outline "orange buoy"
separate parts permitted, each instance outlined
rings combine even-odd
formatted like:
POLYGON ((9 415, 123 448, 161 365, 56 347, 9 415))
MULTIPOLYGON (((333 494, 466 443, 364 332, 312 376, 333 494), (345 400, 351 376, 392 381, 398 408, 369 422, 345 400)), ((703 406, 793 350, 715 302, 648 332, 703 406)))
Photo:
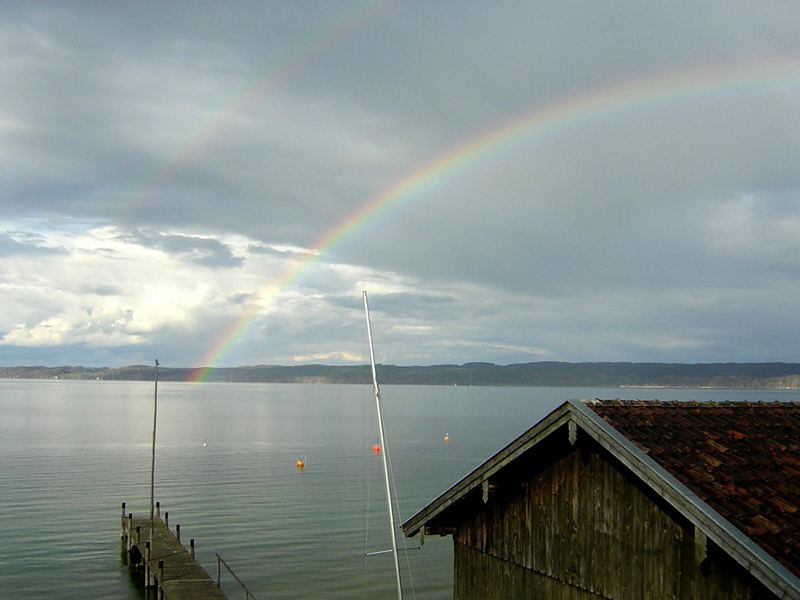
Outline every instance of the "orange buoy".
POLYGON ((300 470, 304 469, 306 459, 305 455, 304 455, 297 459, 296 463, 296 467, 299 471, 300 470))
POLYGON ((448 444, 449 442, 449 433, 445 433, 443 440, 444 444, 448 444))
POLYGON ((372 447, 372 453, 376 455, 380 453, 381 449, 380 445, 378 444, 374 444, 372 447))

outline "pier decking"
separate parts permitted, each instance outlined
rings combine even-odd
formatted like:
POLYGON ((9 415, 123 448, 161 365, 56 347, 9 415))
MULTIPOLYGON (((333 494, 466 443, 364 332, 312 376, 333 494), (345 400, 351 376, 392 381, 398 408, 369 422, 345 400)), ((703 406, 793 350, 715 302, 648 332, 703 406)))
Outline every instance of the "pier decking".
MULTIPOLYGON (((182 545, 180 538, 180 525, 176 526, 175 533, 169 528, 168 513, 164 513, 164 519, 160 514, 160 508, 153 520, 152 547, 150 547, 150 530, 151 522, 149 514, 145 516, 134 517, 132 513, 125 514, 125 503, 122 507, 121 532, 122 542, 131 571, 142 571, 144 588, 157 592, 156 598, 167 600, 228 600, 219 585, 219 572, 216 581, 196 562, 194 555, 194 539, 190 540, 190 545, 188 549, 182 545)), ((218 555, 218 566, 221 559, 218 555)))

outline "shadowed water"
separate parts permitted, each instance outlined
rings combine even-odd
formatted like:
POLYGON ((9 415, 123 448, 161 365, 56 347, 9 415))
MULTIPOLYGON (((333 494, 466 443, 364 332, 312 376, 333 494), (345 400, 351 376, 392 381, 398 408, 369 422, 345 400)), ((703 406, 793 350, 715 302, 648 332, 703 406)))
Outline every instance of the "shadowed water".
MULTIPOLYGON (((258 598, 395 598, 393 566, 390 554, 363 559, 366 530, 368 551, 390 547, 380 459, 370 451, 377 438, 374 403, 369 386, 250 384, 163 384, 159 385, 156 495, 173 524, 180 523, 184 542, 196 539, 198 560, 214 576, 216 572, 215 552, 220 553, 258 598), (304 453, 308 459, 304 471, 297 472, 294 461, 304 453)), ((153 398, 153 384, 134 382, 88 382, 0 380, 0 571, 4 598, 141 598, 120 558, 119 521, 123 500, 134 514, 149 513, 149 477, 153 398)), ((797 393, 736 390, 678 390, 384 386, 383 393, 386 425, 401 516, 404 520, 566 399, 604 397, 679 399, 797 399, 797 393)), ((450 538, 427 538, 422 550, 410 550, 401 565, 408 598, 413 584, 417 598, 451 598, 452 554, 450 538)), ((235 582, 223 574, 223 587, 233 597, 242 597, 235 582)))

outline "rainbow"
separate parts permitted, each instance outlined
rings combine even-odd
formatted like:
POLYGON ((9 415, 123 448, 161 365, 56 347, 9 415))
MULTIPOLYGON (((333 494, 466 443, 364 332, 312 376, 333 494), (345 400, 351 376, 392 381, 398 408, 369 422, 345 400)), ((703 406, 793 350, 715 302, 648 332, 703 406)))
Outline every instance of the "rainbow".
MULTIPOLYGON (((279 82, 292 76, 305 66, 340 44, 356 32, 364 28, 366 24, 388 8, 382 0, 370 0, 364 4, 338 15, 302 36, 264 71, 261 75, 231 94, 205 125, 187 141, 167 160, 154 169, 147 177, 143 189, 152 190, 190 164, 241 115, 249 111, 262 98, 265 93, 279 82)), ((140 209, 148 204, 142 197, 135 202, 127 203, 126 208, 140 209)))
MULTIPOLYGON (((498 152, 521 140, 538 140, 572 126, 576 126, 595 118, 654 104, 670 102, 707 93, 725 93, 754 88, 800 83, 800 57, 771 57, 759 60, 724 64, 716 64, 667 72, 594 89, 541 106, 489 129, 448 150, 360 204, 358 208, 321 235, 311 247, 312 252, 285 270, 277 280, 262 291, 261 298, 270 301, 302 275, 315 261, 383 213, 415 197, 417 193, 458 173, 494 152, 498 152)), ((192 381, 203 381, 211 368, 222 358, 231 346, 253 323, 261 312, 261 306, 253 306, 228 325, 204 353, 192 381)))

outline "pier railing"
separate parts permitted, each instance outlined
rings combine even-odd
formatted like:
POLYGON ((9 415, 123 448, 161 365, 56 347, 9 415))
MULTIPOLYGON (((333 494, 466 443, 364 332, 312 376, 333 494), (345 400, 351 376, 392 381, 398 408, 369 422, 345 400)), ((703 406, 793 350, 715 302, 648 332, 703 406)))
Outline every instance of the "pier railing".
POLYGON ((256 600, 256 598, 228 564, 218 553, 216 553, 217 563, 217 585, 221 590, 221 566, 224 566, 225 568, 240 586, 244 592, 244 600, 256 600))
MULTIPOLYGON (((220 587, 220 564, 224 563, 219 555, 216 581, 195 559, 195 540, 191 538, 189 548, 182 546, 180 526, 176 524, 174 533, 169 527, 169 513, 161 511, 160 503, 155 503, 155 515, 134 517, 133 513, 126 513, 126 506, 123 502, 121 518, 121 539, 123 558, 144 590, 146 596, 164 600, 177 600, 190 598, 194 600, 229 600, 220 587)), ((245 600, 256 599, 229 567, 225 565, 245 592, 245 600)))

